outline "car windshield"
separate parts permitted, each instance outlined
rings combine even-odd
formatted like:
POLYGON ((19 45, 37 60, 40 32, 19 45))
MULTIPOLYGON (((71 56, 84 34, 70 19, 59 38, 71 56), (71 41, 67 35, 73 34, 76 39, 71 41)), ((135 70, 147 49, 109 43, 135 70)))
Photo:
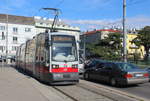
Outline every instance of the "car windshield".
POLYGON ((76 61, 77 59, 77 52, 75 40, 71 41, 68 41, 64 40, 66 41, 61 40, 60 42, 60 40, 56 42, 54 41, 52 45, 52 60, 55 61, 60 61, 58 62, 67 61, 65 62, 71 61, 69 62, 73 61, 76 61))
POLYGON ((140 68, 132 64, 126 63, 117 63, 118 67, 123 70, 136 69, 140 68))

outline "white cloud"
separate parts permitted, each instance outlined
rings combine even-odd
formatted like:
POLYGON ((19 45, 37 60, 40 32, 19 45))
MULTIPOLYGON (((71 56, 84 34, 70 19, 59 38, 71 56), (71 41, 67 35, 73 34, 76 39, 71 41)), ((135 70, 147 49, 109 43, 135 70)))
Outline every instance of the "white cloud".
POLYGON ((67 22, 69 24, 78 26, 82 28, 83 28, 83 30, 95 29, 107 27, 111 27, 117 25, 118 25, 118 22, 120 25, 121 21, 117 19, 118 20, 114 20, 108 19, 110 20, 105 19, 107 20, 103 19, 105 20, 64 20, 64 22, 67 22))
POLYGON ((109 19, 111 20, 63 20, 66 22, 73 24, 83 24, 96 25, 107 25, 115 23, 117 20, 113 20, 109 19))
POLYGON ((128 18, 127 21, 127 25, 130 27, 140 28, 146 26, 148 26, 149 25, 150 27, 150 17, 146 16, 135 16, 137 17, 128 18))
MULTIPOLYGON (((122 19, 105 19, 103 20, 64 20, 64 22, 68 22, 66 23, 74 25, 81 27, 82 28, 81 30, 97 29, 103 28, 106 27, 111 27, 115 26, 118 27, 122 27, 122 19)), ((149 26, 148 25, 150 26, 150 17, 146 16, 134 16, 136 17, 127 18, 126 23, 127 28, 141 28, 145 26, 149 26)))

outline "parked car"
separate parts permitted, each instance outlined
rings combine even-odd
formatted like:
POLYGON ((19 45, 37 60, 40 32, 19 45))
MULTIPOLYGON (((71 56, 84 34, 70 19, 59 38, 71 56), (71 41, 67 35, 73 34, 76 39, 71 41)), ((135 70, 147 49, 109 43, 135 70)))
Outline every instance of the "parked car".
POLYGON ((146 68, 147 72, 148 70, 149 76, 149 83, 150 81, 150 68, 146 68))
POLYGON ((92 60, 87 60, 84 65, 84 67, 85 71, 92 68, 97 64, 101 63, 105 63, 105 61, 104 60, 96 59, 90 59, 92 60))
POLYGON ((84 74, 84 78, 87 80, 91 79, 94 80, 99 80, 101 81, 110 83, 112 86, 121 85, 125 85, 138 84, 148 82, 149 78, 149 74, 148 73, 145 69, 141 69, 134 65, 129 63, 119 62, 109 62, 98 60, 93 60, 88 66, 88 70, 87 68, 84 74))
POLYGON ((6 62, 6 56, 0 56, 0 62, 6 62))
POLYGON ((82 75, 83 75, 84 71, 84 60, 80 58, 79 61, 78 67, 79 69, 79 74, 82 75))
POLYGON ((2 56, 0 56, 0 62, 2 62, 2 56))

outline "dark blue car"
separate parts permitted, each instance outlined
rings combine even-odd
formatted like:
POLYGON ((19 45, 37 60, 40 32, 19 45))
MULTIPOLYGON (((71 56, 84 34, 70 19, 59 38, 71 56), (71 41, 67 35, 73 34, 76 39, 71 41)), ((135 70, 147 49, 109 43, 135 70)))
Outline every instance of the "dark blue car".
POLYGON ((149 75, 149 83, 150 81, 150 67, 146 69, 148 71, 149 75))
POLYGON ((95 80, 99 80, 101 81, 110 83, 112 86, 119 85, 126 85, 137 84, 144 83, 149 81, 149 75, 147 71, 145 69, 141 69, 134 65, 129 63, 119 62, 109 62, 98 60, 93 60, 92 62, 87 65, 89 66, 87 66, 84 74, 84 78, 87 80, 90 79, 95 80))

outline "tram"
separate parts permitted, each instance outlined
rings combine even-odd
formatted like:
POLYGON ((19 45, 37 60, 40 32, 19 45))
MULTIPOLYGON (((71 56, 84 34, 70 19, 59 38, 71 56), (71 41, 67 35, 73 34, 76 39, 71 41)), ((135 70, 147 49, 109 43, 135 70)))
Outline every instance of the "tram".
POLYGON ((25 71, 31 74, 36 78, 49 83, 52 84, 75 84, 79 82, 79 75, 78 71, 79 71, 78 67, 79 63, 79 51, 78 53, 79 48, 78 39, 74 34, 61 32, 44 32, 46 33, 41 33, 33 37, 33 39, 29 40, 24 44, 21 45, 18 49, 16 53, 16 67, 25 71))

